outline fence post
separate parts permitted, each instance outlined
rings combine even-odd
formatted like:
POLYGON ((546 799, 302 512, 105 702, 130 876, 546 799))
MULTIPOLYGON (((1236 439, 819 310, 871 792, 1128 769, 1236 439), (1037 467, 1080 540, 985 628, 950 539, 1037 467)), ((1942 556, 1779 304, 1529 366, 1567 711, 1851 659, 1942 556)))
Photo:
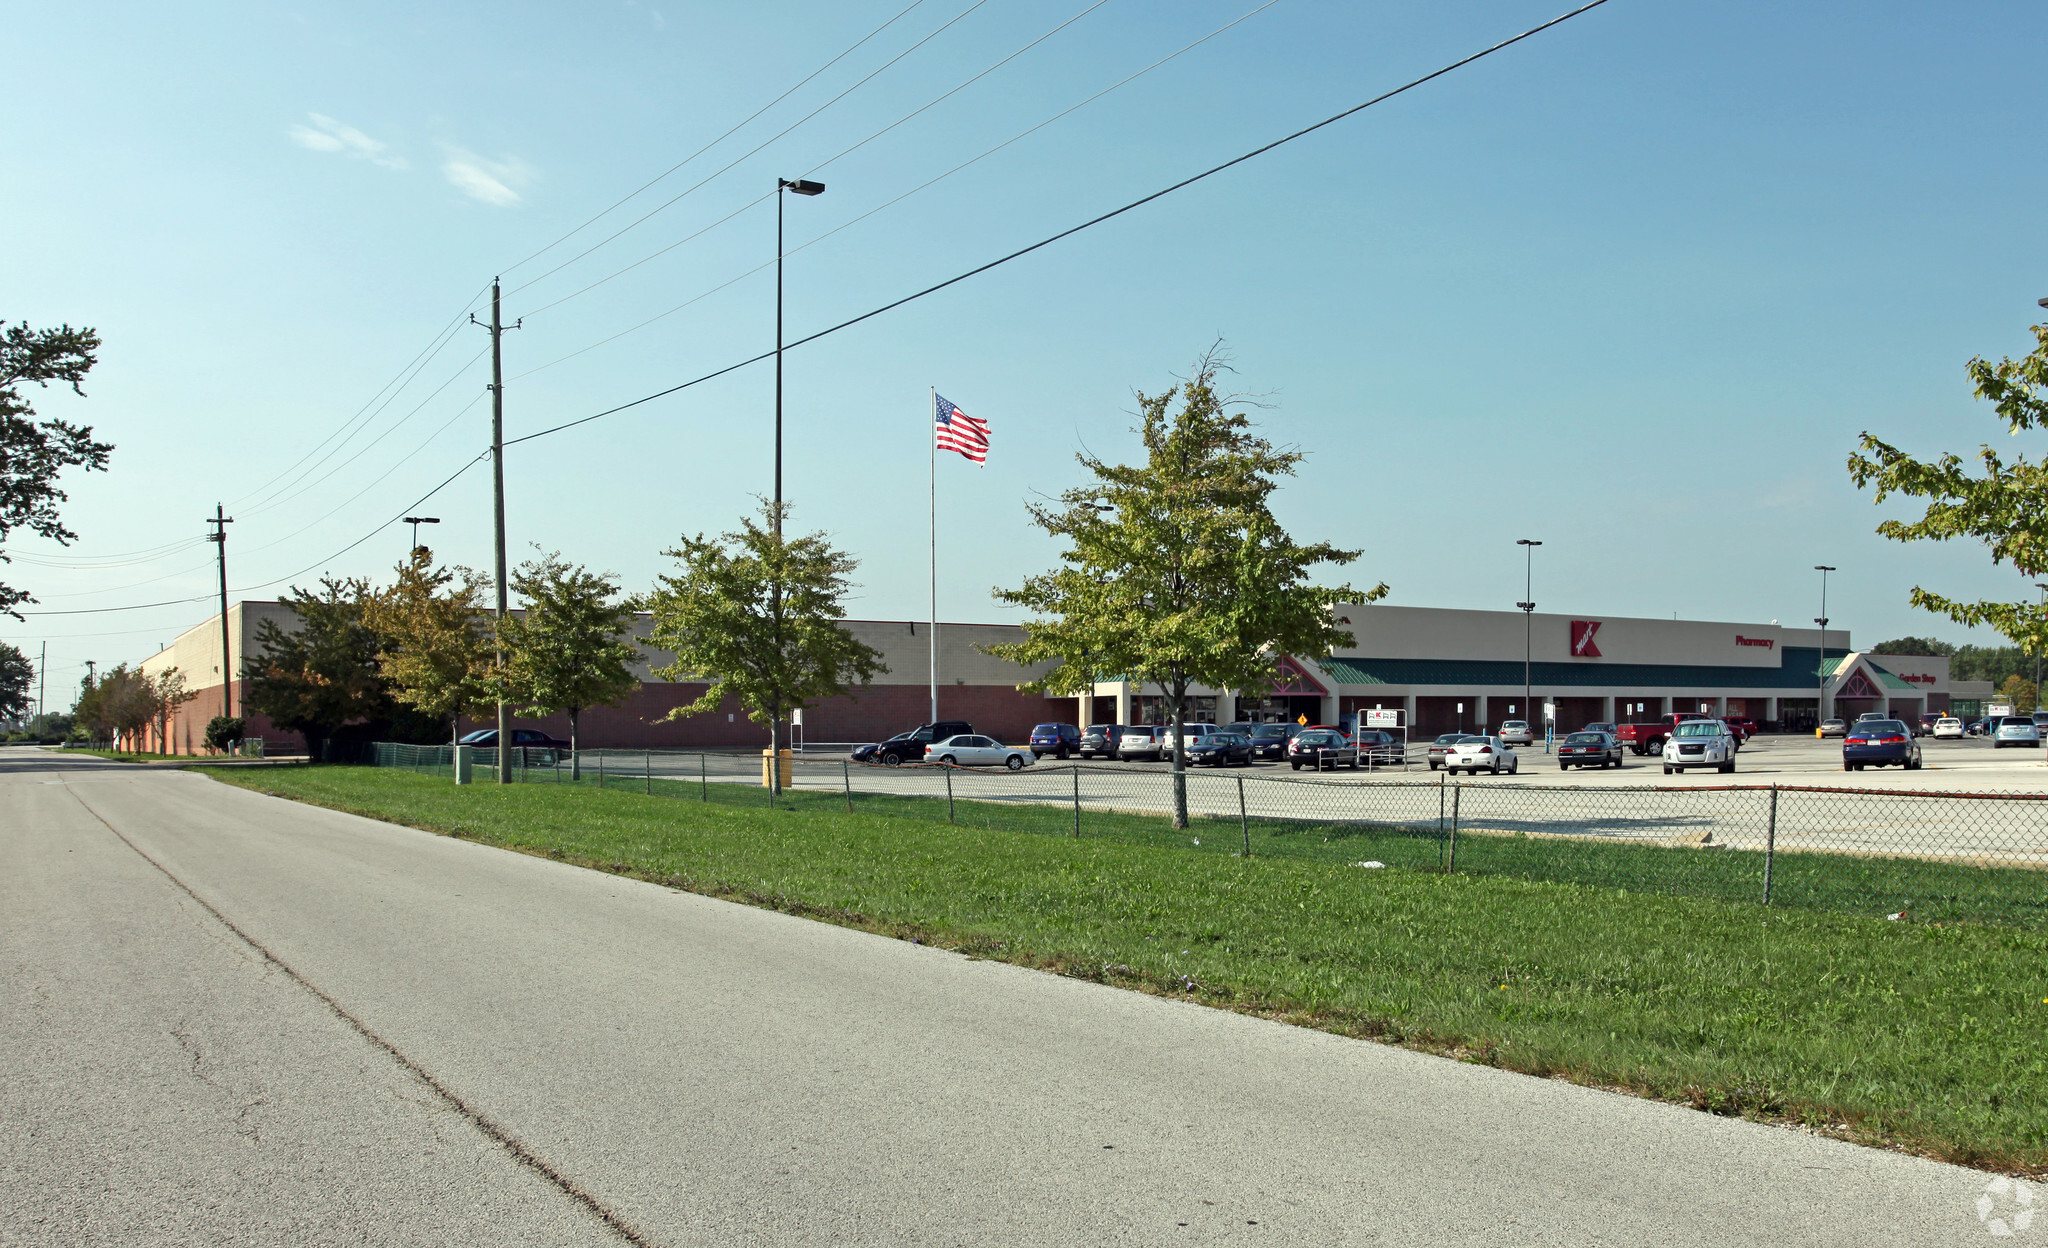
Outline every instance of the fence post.
POLYGON ((708 803, 708 756, 700 751, 700 801, 708 803))
POLYGON ((605 787, 606 779, 604 763, 604 751, 597 751, 598 758, 599 786, 601 790, 605 787))
POLYGON ((1774 783, 1771 787, 1767 828, 1767 840, 1763 887, 1763 899, 1762 904, 1768 907, 1771 903, 1779 790, 1779 786, 1774 783))
POLYGON ((1081 813, 1079 779, 1079 766, 1077 765, 1071 770, 1073 813, 1073 837, 1077 839, 1081 837, 1081 813))
POLYGON ((850 760, 842 759, 842 774, 846 813, 853 813, 853 808, 851 799, 850 778, 850 760))
POLYGON ((1452 785, 1449 843, 1447 873, 1455 873, 1456 865, 1457 837, 1459 814, 1459 801, 1463 785, 1452 785))
POLYGON ((1236 779, 1244 857, 1251 858, 1252 852, 1249 837, 1248 823, 1243 776, 1239 775, 1236 779))
POLYGON ((645 790, 647 795, 651 796, 652 792, 651 781, 651 751, 644 751, 643 756, 645 772, 645 790))
POLYGON ((953 788, 952 771, 951 765, 941 764, 945 771, 948 809, 948 820, 950 824, 955 822, 954 796, 953 788))

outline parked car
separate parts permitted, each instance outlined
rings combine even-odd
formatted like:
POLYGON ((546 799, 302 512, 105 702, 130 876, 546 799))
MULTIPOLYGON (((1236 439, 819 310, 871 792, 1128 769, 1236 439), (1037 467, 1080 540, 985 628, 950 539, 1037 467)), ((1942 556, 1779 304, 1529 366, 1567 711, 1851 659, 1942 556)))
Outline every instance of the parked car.
POLYGON ((1677 724, 1663 751, 1664 774, 1681 773, 1695 767, 1712 766, 1722 773, 1734 772, 1737 743, 1724 724, 1717 720, 1695 720, 1677 724))
POLYGON ((1984 717, 1971 722, 1966 729, 1966 735, 1983 737, 1988 736, 1995 730, 1996 724, 1994 717, 1984 717))
POLYGON ((1458 742, 1474 738, 1474 734, 1469 734, 1462 732, 1450 732, 1439 735, 1427 748, 1426 757, 1431 771, 1443 766, 1452 748, 1458 742))
POLYGON ((1931 736, 1935 725, 1940 719, 1948 717, 1943 712, 1925 712, 1912 725, 1915 730, 1915 735, 1924 736, 1931 736))
MULTIPOLYGON (((1217 726, 1209 723, 1191 723, 1184 724, 1183 729, 1189 749, 1199 740, 1218 731, 1217 726)), ((1169 724, 1164 727, 1159 742, 1159 756, 1161 760, 1169 760, 1180 746, 1169 724)))
POLYGON ((991 737, 971 733, 955 735, 926 746, 925 761, 949 765, 968 766, 1003 766, 1012 771, 1019 770, 1035 761, 1037 755, 1027 747, 1006 747, 991 737))
POLYGON ((1962 739, 1965 735, 1963 720, 1948 716, 1941 716, 1934 721, 1932 734, 1935 739, 1962 739))
POLYGON ((1511 775, 1518 772, 1519 760, 1512 748, 1500 737, 1473 735, 1464 737, 1453 744, 1445 759, 1445 768, 1448 773, 1454 775, 1463 770, 1475 775, 1483 769, 1498 775, 1504 771, 1511 775))
POLYGON ((1907 770, 1916 770, 1921 768, 1921 751, 1907 722, 1893 719, 1859 720, 1845 738, 1843 748, 1843 770, 1861 771, 1865 766, 1898 765, 1907 770))
POLYGON ((1077 725, 1059 723, 1049 723, 1035 725, 1030 734, 1029 745, 1036 759, 1051 753, 1063 761, 1080 750, 1081 730, 1077 725))
POLYGON ((1259 724, 1253 726, 1248 734, 1252 744, 1254 758, 1278 760, 1285 757, 1288 743, 1295 734, 1298 726, 1289 724, 1259 724))
POLYGON ((1115 758, 1119 740, 1124 731, 1124 725, 1091 725, 1082 732, 1077 752, 1082 758, 1094 757, 1115 758))
POLYGON ((973 732, 972 725, 962 721, 937 721, 897 735, 879 743, 859 747, 852 754, 853 761, 869 762, 893 767, 905 762, 919 762, 924 760, 927 746, 936 741, 973 732))
POLYGON ((1594 732, 1602 732, 1619 737, 1618 724, 1610 722, 1595 722, 1584 725, 1579 731, 1594 732))
POLYGON ((2042 738, 2040 730, 2031 716, 2005 716, 1999 718, 1992 732, 1993 748, 2004 748, 2010 745, 2026 747, 2040 746, 2042 738))
POLYGON ((1242 733, 1219 731, 1191 740, 1187 748, 1188 765, 1208 764, 1220 767, 1228 765, 1249 765, 1252 761, 1252 739, 1242 733))
MULTIPOLYGON (((540 766, 552 766, 557 755, 567 755, 571 748, 570 743, 550 736, 544 732, 532 729, 512 729, 511 744, 513 748, 545 752, 538 755, 528 755, 526 760, 540 766)), ((495 728, 474 731, 459 739, 461 744, 484 749, 495 749, 499 735, 495 728)))
POLYGON ((1390 732, 1378 729, 1366 729, 1356 734, 1353 741, 1367 762, 1375 766, 1387 766, 1405 763, 1405 750, 1402 741, 1390 732))
POLYGON ((1498 734, 1502 741, 1510 745, 1528 746, 1533 744, 1534 733, 1529 723, 1519 720, 1510 720, 1502 723, 1498 734))
POLYGON ((1598 731, 1582 731, 1566 735, 1556 746, 1560 771, 1576 766, 1585 767, 1618 768, 1623 765, 1623 747, 1619 739, 1610 733, 1598 731))
POLYGON ((1739 744, 1744 744, 1761 729, 1754 719, 1744 716, 1724 717, 1721 719, 1737 737, 1739 744))
POLYGON ((1874 721, 1884 720, 1889 718, 1885 712, 1872 711, 1859 714, 1855 723, 1859 724, 1874 721))
POLYGON ((1704 715, 1697 712, 1678 712, 1662 716, 1659 720, 1621 724, 1617 733, 1624 745, 1640 756, 1661 751, 1676 724, 1704 719, 1704 715))
POLYGON ((1144 758, 1156 761, 1163 757, 1161 742, 1171 727, 1159 725, 1127 725, 1118 741, 1116 757, 1125 761, 1144 758))
POLYGON ((1845 736, 1848 730, 1848 725, 1843 719, 1831 717, 1822 721, 1819 727, 1819 737, 1824 738, 1845 736))
POLYGON ((1360 755, 1356 745, 1346 738, 1342 732, 1332 727, 1318 727, 1304 730, 1294 736, 1288 745, 1288 759, 1291 768, 1297 770, 1306 765, 1320 770, 1326 764, 1331 766, 1346 765, 1356 768, 1360 765, 1360 755))

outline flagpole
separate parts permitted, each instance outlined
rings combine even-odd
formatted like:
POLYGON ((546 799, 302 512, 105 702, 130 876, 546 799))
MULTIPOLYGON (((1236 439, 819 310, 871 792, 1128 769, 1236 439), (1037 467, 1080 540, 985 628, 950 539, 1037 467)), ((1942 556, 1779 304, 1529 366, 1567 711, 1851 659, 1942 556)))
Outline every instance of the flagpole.
POLYGON ((928 435, 930 447, 931 548, 929 645, 930 715, 932 724, 938 722, 936 670, 937 666, 936 575, 936 439, 937 407, 936 391, 934 386, 931 390, 931 407, 928 435))

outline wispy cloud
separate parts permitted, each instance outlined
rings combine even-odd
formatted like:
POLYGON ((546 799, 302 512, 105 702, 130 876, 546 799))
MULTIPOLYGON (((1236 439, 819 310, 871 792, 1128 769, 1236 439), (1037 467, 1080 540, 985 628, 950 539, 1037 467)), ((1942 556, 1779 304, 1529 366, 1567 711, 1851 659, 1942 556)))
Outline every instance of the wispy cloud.
POLYGON ((532 169, 515 157, 502 161, 493 161, 461 148, 444 145, 446 157, 441 168, 449 183, 474 199, 497 206, 510 206, 520 203, 522 198, 517 190, 532 180, 532 169))
POLYGON ((390 152, 388 145, 372 138, 358 129, 321 114, 311 113, 307 115, 311 125, 294 125, 288 133, 291 139, 300 146, 314 151, 338 153, 369 162, 388 169, 401 170, 408 167, 405 159, 390 152))

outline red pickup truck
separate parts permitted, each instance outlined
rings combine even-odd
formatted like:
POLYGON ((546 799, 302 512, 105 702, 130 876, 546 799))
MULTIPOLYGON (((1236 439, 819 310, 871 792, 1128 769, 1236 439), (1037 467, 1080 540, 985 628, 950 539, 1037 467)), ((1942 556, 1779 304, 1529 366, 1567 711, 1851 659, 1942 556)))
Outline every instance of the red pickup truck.
POLYGON ((1707 719, 1712 717, 1696 712, 1679 712, 1663 716, 1657 721, 1621 724, 1618 729, 1619 740, 1637 755, 1641 756, 1661 751, 1675 724, 1691 720, 1707 719))

